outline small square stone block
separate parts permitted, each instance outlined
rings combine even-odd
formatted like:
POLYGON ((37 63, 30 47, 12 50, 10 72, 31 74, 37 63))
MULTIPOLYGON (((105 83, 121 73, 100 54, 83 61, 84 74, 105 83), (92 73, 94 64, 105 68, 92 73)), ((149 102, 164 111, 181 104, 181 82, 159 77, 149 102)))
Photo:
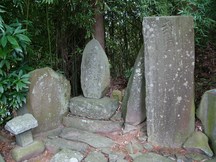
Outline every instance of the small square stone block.
POLYGON ((22 147, 26 146, 32 143, 33 143, 33 139, 31 130, 24 132, 18 135, 16 135, 16 141, 17 145, 21 146, 22 147))

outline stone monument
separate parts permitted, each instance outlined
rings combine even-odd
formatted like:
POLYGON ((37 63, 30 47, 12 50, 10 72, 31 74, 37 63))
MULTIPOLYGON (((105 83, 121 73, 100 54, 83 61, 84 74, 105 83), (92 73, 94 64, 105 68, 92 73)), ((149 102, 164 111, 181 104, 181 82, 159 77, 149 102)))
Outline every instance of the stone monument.
POLYGON ((181 147, 187 138, 193 133, 195 120, 194 109, 194 64, 195 60, 194 47, 194 32, 193 17, 181 16, 171 16, 169 17, 148 17, 144 18, 143 24, 145 64, 146 97, 147 121, 148 140, 154 144, 164 147, 181 147))

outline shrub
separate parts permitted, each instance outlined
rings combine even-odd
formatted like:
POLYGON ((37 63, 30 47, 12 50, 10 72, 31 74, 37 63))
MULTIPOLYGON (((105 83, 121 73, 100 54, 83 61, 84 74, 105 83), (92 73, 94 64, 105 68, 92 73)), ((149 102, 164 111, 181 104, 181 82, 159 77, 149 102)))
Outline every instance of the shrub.
MULTIPOLYGON (((29 75, 27 74, 29 67, 25 64, 24 60, 26 53, 26 46, 30 44, 30 39, 25 35, 26 30, 22 29, 22 25, 18 22, 8 25, 4 21, 0 15, 0 125, 12 117, 12 112, 20 108, 26 101, 26 96, 28 89, 29 79, 29 75)), ((0 7, 0 12, 5 12, 1 9, 0 7)))

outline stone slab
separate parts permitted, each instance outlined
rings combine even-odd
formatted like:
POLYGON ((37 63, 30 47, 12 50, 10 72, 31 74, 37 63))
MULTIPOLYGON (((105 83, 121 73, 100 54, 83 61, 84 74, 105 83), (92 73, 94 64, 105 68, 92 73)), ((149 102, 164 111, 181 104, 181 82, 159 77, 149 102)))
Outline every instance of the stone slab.
POLYGON ((0 155, 0 162, 5 162, 5 161, 1 154, 0 155))
POLYGON ((32 129, 33 128, 37 127, 38 126, 38 122, 37 121, 33 116, 32 114, 25 114, 21 116, 18 116, 7 122, 5 126, 5 129, 12 133, 16 135, 32 129))
POLYGON ((85 153, 89 147, 89 145, 82 142, 67 140, 62 138, 56 137, 51 139, 48 138, 44 140, 47 151, 48 150, 53 153, 55 153, 62 149, 68 149, 81 152, 81 153, 85 153))
POLYGON ((96 39, 92 39, 86 46, 83 53, 82 57, 81 70, 81 85, 84 96, 88 98, 94 98, 98 99, 104 96, 105 96, 106 93, 110 84, 110 75, 109 64, 108 59, 103 49, 100 44, 96 39))
POLYGON ((144 67, 144 48, 143 46, 140 50, 133 68, 133 71, 130 77, 124 97, 122 104, 122 109, 125 122, 133 125, 137 125, 141 123, 145 120, 146 116, 145 101, 145 86, 144 67))
POLYGON ((201 132, 194 132, 187 140, 184 144, 183 147, 186 149, 198 149, 202 151, 207 155, 210 157, 214 156, 213 155, 213 153, 210 147, 209 146, 208 141, 208 137, 204 134, 201 132))
POLYGON ((114 114, 118 107, 118 101, 114 99, 111 99, 107 97, 104 97, 100 99, 94 99, 86 98, 82 96, 78 96, 70 99, 70 105, 69 103, 70 112, 74 115, 91 118, 92 119, 107 119, 111 118, 114 114))
POLYGON ((60 135, 60 137, 69 140, 83 142, 89 144, 89 145, 94 147, 97 148, 110 147, 114 145, 116 143, 110 139, 104 136, 97 134, 92 133, 85 131, 80 130, 72 128, 65 128, 60 135))
POLYGON ((37 156, 42 153, 45 149, 45 147, 43 143, 39 141, 34 141, 33 143, 27 146, 23 147, 18 146, 13 149, 11 153, 14 160, 18 162, 19 162, 30 159, 31 158, 37 156))
POLYGON ((73 116, 67 116, 63 118, 63 125, 67 127, 71 127, 74 128, 91 132, 98 132, 105 133, 117 131, 121 131, 123 123, 124 122, 114 121, 110 121, 98 120, 94 120, 86 118, 73 116))
POLYGON ((142 155, 135 158, 133 162, 175 162, 172 160, 157 154, 153 153, 146 153, 142 155))
POLYGON ((31 72, 30 73, 30 82, 31 82, 27 96, 26 106, 29 113, 33 114, 33 116, 37 119, 38 123, 39 126, 33 130, 33 135, 43 132, 51 130, 56 128, 60 126, 61 125, 62 117, 69 112, 68 105, 70 97, 71 89, 70 83, 63 75, 56 72, 50 68, 46 67, 46 68, 37 69, 31 72))
POLYGON ((16 135, 16 144, 23 147, 28 145, 34 142, 33 141, 32 133, 29 129, 29 131, 24 132, 18 135, 16 135))
POLYGON ((202 97, 200 105, 198 109, 197 110, 196 114, 197 116, 201 121, 204 128, 204 133, 208 136, 209 140, 210 146, 213 150, 216 155, 216 120, 216 89, 212 89, 204 93, 204 94, 202 97))
POLYGON ((194 37, 194 32, 193 17, 181 16, 167 16, 162 17, 145 17, 143 22, 145 65, 146 96, 147 124, 148 140, 154 144, 164 147, 173 147, 180 148, 186 139, 193 133, 195 125, 194 90, 194 66, 195 62, 194 37))
POLYGON ((81 161, 84 157, 80 152, 76 151, 68 150, 69 149, 64 149, 62 150, 53 156, 51 160, 49 161, 52 162, 73 162, 78 161, 76 162, 81 162, 81 161))
POLYGON ((94 151, 94 152, 89 153, 85 159, 84 158, 84 162, 108 162, 108 160, 102 153, 94 151))

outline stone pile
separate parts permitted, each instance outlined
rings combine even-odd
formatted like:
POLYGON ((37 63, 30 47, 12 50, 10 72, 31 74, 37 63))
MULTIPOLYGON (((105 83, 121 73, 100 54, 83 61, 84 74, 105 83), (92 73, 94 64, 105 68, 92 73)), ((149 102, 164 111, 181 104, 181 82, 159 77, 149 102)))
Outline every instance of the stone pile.
POLYGON ((32 133, 31 130, 39 125, 36 119, 30 114, 24 114, 26 115, 16 117, 6 123, 5 128, 7 130, 11 133, 15 135, 16 139, 16 143, 18 146, 13 149, 12 152, 12 156, 14 160, 19 162, 20 161, 26 160, 34 156, 36 156, 44 151, 45 147, 43 143, 39 141, 33 141, 32 133))
POLYGON ((122 122, 118 123, 114 122, 112 126, 112 121, 106 121, 112 118, 115 114, 117 110, 118 106, 118 100, 111 98, 105 97, 109 87, 110 83, 110 75, 109 64, 108 59, 103 49, 100 44, 96 39, 92 39, 86 46, 83 53, 81 67, 81 85, 84 96, 80 96, 76 97, 70 99, 69 107, 71 114, 70 116, 64 117, 63 122, 64 126, 69 126, 75 128, 97 132, 106 132, 115 131, 116 129, 120 130, 122 122), (100 131, 100 127, 102 123, 105 124, 100 131), (92 124, 97 127, 93 128, 92 124), (71 120, 71 124, 67 123, 71 120))

